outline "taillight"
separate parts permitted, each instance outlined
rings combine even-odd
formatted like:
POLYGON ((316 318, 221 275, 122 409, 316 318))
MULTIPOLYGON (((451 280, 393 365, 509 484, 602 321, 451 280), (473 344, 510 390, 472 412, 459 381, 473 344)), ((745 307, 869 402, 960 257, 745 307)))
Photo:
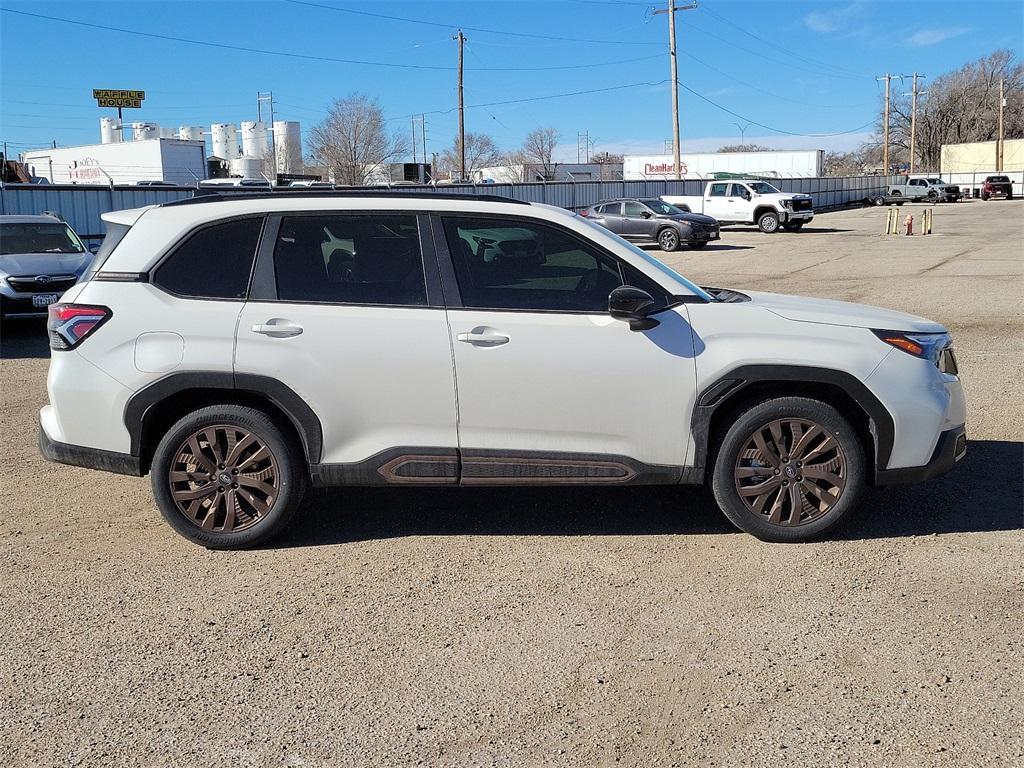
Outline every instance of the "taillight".
POLYGON ((59 351, 73 349, 113 315, 111 310, 105 306, 57 303, 49 306, 47 327, 51 350, 59 351))

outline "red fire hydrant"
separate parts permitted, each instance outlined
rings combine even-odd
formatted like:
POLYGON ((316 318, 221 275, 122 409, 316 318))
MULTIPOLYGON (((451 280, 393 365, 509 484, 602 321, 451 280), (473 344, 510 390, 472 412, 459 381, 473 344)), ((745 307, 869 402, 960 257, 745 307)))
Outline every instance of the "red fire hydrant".
POLYGON ((913 235, 913 217, 911 214, 907 214, 905 221, 905 235, 913 235))

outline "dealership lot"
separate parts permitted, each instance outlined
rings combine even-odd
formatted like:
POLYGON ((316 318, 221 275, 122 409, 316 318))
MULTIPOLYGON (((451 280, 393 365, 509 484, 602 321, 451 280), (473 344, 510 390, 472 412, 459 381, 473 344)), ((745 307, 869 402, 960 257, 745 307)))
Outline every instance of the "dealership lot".
MULTIPOLYGON (((46 464, 35 450, 36 413, 44 401, 48 350, 39 325, 15 327, 2 343, 3 514, 0 529, 0 738, 11 765, 463 766, 576 765, 1006 765, 1024 760, 1022 462, 1024 458, 1024 331, 1020 295, 1024 266, 1024 202, 937 205, 932 237, 884 237, 885 211, 874 207, 819 215, 800 233, 759 234, 754 227, 733 227, 702 251, 653 252, 701 284, 830 297, 902 309, 943 322, 954 334, 969 405, 967 456, 953 474, 925 485, 877 492, 832 541, 800 546, 767 545, 732 531, 703 491, 683 489, 359 489, 318 492, 284 538, 257 552, 214 553, 194 547, 170 531, 157 514, 146 480, 46 464)), ((919 221, 923 204, 899 208, 919 221)))

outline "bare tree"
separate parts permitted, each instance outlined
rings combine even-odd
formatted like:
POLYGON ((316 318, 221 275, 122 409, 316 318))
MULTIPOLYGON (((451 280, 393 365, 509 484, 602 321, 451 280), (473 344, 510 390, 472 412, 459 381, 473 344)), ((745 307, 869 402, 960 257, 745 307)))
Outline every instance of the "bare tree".
MULTIPOLYGON (((473 172, 482 168, 498 164, 501 159, 501 153, 492 138, 484 134, 466 133, 465 138, 466 145, 465 152, 467 177, 471 179, 473 172)), ((439 163, 443 172, 447 173, 452 177, 457 177, 460 170, 460 149, 459 138, 456 136, 451 147, 440 154, 439 163)))
POLYGON ((559 135, 555 128, 548 127, 535 129, 527 135, 521 152, 527 162, 536 165, 545 179, 550 179, 554 176, 555 164, 553 160, 553 156, 559 135))
POLYGON ((366 184, 378 171, 380 166, 405 154, 408 150, 407 138, 403 134, 388 130, 378 100, 367 95, 357 93, 333 102, 326 117, 309 132, 309 147, 315 160, 331 169, 336 183, 354 185, 366 184))
POLYGON ((618 164, 624 161, 623 155, 606 151, 602 151, 592 155, 590 159, 592 163, 599 164, 618 164))
MULTIPOLYGON (((1024 136, 1024 64, 1016 60, 1013 50, 1001 49, 965 65, 958 70, 944 74, 923 85, 924 95, 919 95, 915 147, 917 166, 923 170, 939 170, 942 144, 996 140, 999 81, 1004 80, 1004 96, 1007 102, 1004 113, 1006 139, 1024 136)), ((912 95, 904 92, 900 91, 893 100, 890 133, 891 146, 897 148, 897 155, 909 160, 912 95)), ((876 140, 881 141, 882 130, 879 124, 876 140)))
POLYGON ((719 153, 732 152, 755 152, 774 151, 771 147, 755 144, 738 144, 734 145, 727 145, 719 147, 716 151, 719 153))

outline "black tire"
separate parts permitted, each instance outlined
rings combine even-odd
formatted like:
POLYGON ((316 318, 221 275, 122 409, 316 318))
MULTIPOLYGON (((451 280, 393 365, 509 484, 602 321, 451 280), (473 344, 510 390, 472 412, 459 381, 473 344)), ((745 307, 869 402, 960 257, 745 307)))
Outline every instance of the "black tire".
POLYGON ((1012 192, 1007 193, 1005 200, 1011 200, 1013 199, 1013 195, 1012 192))
POLYGON ((699 241, 692 241, 688 243, 688 246, 693 249, 702 249, 707 246, 709 241, 705 240, 699 241))
MULTIPOLYGON (((275 420, 261 411, 245 406, 226 404, 205 407, 183 417, 166 432, 156 448, 152 461, 151 474, 153 493, 162 516, 180 534, 191 541, 211 549, 243 549, 257 546, 273 538, 287 526, 300 504, 308 483, 308 474, 301 448, 275 420), (224 499, 220 508, 225 517, 219 530, 214 522, 208 530, 178 506, 172 492, 171 472, 175 463, 180 461, 189 438, 207 428, 227 429, 252 435, 270 454, 266 464, 272 467, 272 489, 277 492, 258 500, 261 504, 269 498, 266 511, 261 513, 250 500, 261 492, 249 493, 245 487, 238 491, 240 480, 232 486, 211 476, 204 482, 192 479, 193 475, 217 475, 224 465, 210 473, 194 462, 195 470, 175 474, 188 474, 188 481, 177 481, 180 493, 189 493, 193 486, 221 485, 216 493, 203 497, 215 500, 224 499), (236 501, 238 513, 232 510, 230 518, 238 524, 236 529, 226 531, 228 498, 236 501)), ((241 445, 240 441, 216 448, 227 460, 230 456, 229 445, 241 445)), ((207 443, 203 443, 206 457, 215 456, 207 443)), ((204 518, 215 518, 214 510, 206 512, 204 518)), ((238 462, 239 469, 245 470, 244 459, 238 462)), ((264 469, 259 480, 269 480, 264 469)), ((212 500, 206 510, 213 509, 212 500)), ((201 505, 195 512, 204 511, 201 505)))
POLYGON ((889 194, 890 197, 902 197, 902 193, 898 190, 892 190, 889 194))
POLYGON ((934 190, 930 190, 927 194, 925 199, 929 202, 937 202, 938 198, 938 193, 934 190))
MULTIPOLYGON (((711 480, 711 489, 719 506, 728 519, 740 529, 768 542, 802 542, 817 538, 836 525, 859 504, 866 484, 866 464, 863 446, 851 425, 835 408, 823 402, 804 397, 785 397, 763 401, 737 414, 721 441, 715 459, 711 480), (794 430, 785 428, 785 420, 809 421, 823 430, 821 436, 809 440, 808 445, 816 447, 821 443, 838 446, 824 453, 823 457, 836 456, 828 464, 842 467, 842 484, 833 503, 824 510, 813 510, 812 499, 823 505, 829 504, 804 488, 829 481, 805 479, 798 474, 790 489, 789 472, 807 472, 807 467, 798 468, 794 456, 774 457, 788 461, 772 470, 772 463, 752 459, 748 445, 756 433, 769 429, 768 425, 777 420, 783 420, 782 452, 796 448, 807 456, 806 446, 802 449, 794 430), (768 510, 758 513, 751 507, 775 489, 767 490, 748 505, 740 493, 740 483, 755 482, 757 478, 739 479, 740 472, 750 472, 750 466, 764 467, 753 470, 780 489, 768 510), (799 524, 790 524, 794 494, 800 499, 799 524), (770 515, 777 509, 779 515, 788 512, 785 519, 772 523, 770 515), (739 462, 755 462, 739 469, 739 462), (826 437, 831 437, 836 443, 826 443, 826 437)), ((814 463, 819 477, 825 464, 814 463)), ((802 434, 810 434, 812 429, 808 428, 802 434)))
POLYGON ((761 232, 770 234, 775 232, 779 229, 780 223, 780 219, 777 212, 770 211, 766 211, 758 217, 757 225, 761 232))
POLYGON ((880 195, 875 197, 874 197, 872 201, 875 206, 883 206, 885 203, 885 197, 880 195))
POLYGON ((981 199, 984 201, 988 201, 989 200, 991 196, 988 192, 982 191, 981 195, 981 199))
POLYGON ((678 250, 680 243, 680 238, 678 232, 670 227, 666 227, 659 231, 657 236, 658 244, 662 251, 671 252, 678 250))

